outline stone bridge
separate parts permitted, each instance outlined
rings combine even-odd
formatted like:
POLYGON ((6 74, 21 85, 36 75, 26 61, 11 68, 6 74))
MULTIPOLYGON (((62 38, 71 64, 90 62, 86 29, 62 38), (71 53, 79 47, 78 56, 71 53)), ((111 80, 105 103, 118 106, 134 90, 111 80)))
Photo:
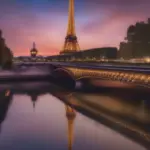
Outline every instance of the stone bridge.
POLYGON ((110 83, 111 81, 113 85, 114 84, 118 82, 121 86, 121 84, 135 85, 144 87, 149 88, 150 84, 150 69, 148 68, 145 69, 141 68, 136 68, 136 73, 133 68, 133 70, 129 68, 129 70, 124 70, 124 66, 121 71, 121 67, 118 71, 117 68, 114 68, 116 66, 109 67, 101 66, 98 68, 93 68, 96 66, 90 67, 91 66, 85 68, 84 66, 86 65, 82 64, 80 65, 69 63, 62 64, 57 62, 58 63, 47 62, 49 63, 27 63, 17 64, 18 68, 19 67, 27 66, 26 67, 32 66, 36 66, 39 68, 48 68, 50 72, 51 77, 58 83, 62 85, 66 85, 69 84, 69 87, 76 87, 77 83, 82 82, 82 83, 86 83, 93 82, 92 84, 96 84, 99 82, 99 84, 103 84, 103 86, 109 82, 110 83), (106 81, 108 82, 106 83, 104 83, 98 81, 106 81), (112 71, 111 68, 113 68, 114 69, 112 71), (145 70, 146 70, 146 72, 142 71, 145 70))
POLYGON ((72 85, 73 86, 75 86, 75 82, 76 84, 79 80, 80 81, 84 82, 83 81, 87 83, 89 80, 93 80, 98 81, 98 80, 113 81, 126 84, 135 85, 139 86, 146 87, 148 88, 150 85, 150 76, 149 74, 139 73, 130 72, 118 71, 102 70, 86 69, 71 67, 59 67, 55 69, 52 74, 55 79, 56 77, 58 83, 59 82, 62 84, 66 84, 68 83, 72 85))

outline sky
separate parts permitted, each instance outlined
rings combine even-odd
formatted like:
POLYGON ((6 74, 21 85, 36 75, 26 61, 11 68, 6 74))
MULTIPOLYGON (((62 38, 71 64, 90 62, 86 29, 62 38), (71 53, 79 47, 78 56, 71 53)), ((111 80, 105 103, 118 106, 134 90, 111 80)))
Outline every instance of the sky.
MULTIPOLYGON (((68 5, 69 0, 0 0, 0 28, 3 32, 3 37, 5 38, 7 46, 12 50, 15 56, 25 55, 29 55, 29 52, 32 47, 32 43, 35 42, 40 55, 54 55, 58 54, 60 50, 62 50, 67 30, 68 18, 68 5)), ((148 17, 150 17, 150 10, 149 8, 150 4, 150 0, 75 0, 75 20, 76 32, 81 50, 93 48, 108 46, 119 47, 119 43, 124 40, 128 26, 134 24, 138 21, 145 21, 146 23, 148 17)))

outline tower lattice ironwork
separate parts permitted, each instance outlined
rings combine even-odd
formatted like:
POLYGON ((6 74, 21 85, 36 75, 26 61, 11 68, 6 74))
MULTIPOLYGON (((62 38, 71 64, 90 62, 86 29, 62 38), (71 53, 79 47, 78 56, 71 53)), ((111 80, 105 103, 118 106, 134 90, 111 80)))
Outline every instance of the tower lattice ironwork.
POLYGON ((68 23, 68 27, 67 34, 65 40, 65 41, 62 51, 61 50, 60 54, 64 54, 69 53, 76 52, 80 50, 79 44, 78 43, 76 34, 75 29, 75 25, 74 10, 74 0, 69 0, 69 12, 68 23))

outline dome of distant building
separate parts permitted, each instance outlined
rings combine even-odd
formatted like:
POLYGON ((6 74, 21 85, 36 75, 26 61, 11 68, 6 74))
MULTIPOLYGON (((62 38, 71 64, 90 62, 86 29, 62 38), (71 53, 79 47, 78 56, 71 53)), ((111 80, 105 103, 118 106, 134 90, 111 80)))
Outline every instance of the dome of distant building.
POLYGON ((38 50, 36 48, 35 43, 33 43, 33 47, 30 51, 31 58, 32 57, 36 57, 38 52, 38 50))

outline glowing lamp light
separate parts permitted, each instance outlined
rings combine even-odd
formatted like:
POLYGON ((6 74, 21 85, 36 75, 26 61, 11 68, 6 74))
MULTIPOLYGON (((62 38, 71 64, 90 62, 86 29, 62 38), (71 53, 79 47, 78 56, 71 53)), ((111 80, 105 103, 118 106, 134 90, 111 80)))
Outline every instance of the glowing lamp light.
POLYGON ((33 49, 32 51, 31 49, 31 56, 36 56, 37 54, 37 50, 33 49))
POLYGON ((148 64, 150 62, 150 58, 147 58, 145 59, 148 64))

